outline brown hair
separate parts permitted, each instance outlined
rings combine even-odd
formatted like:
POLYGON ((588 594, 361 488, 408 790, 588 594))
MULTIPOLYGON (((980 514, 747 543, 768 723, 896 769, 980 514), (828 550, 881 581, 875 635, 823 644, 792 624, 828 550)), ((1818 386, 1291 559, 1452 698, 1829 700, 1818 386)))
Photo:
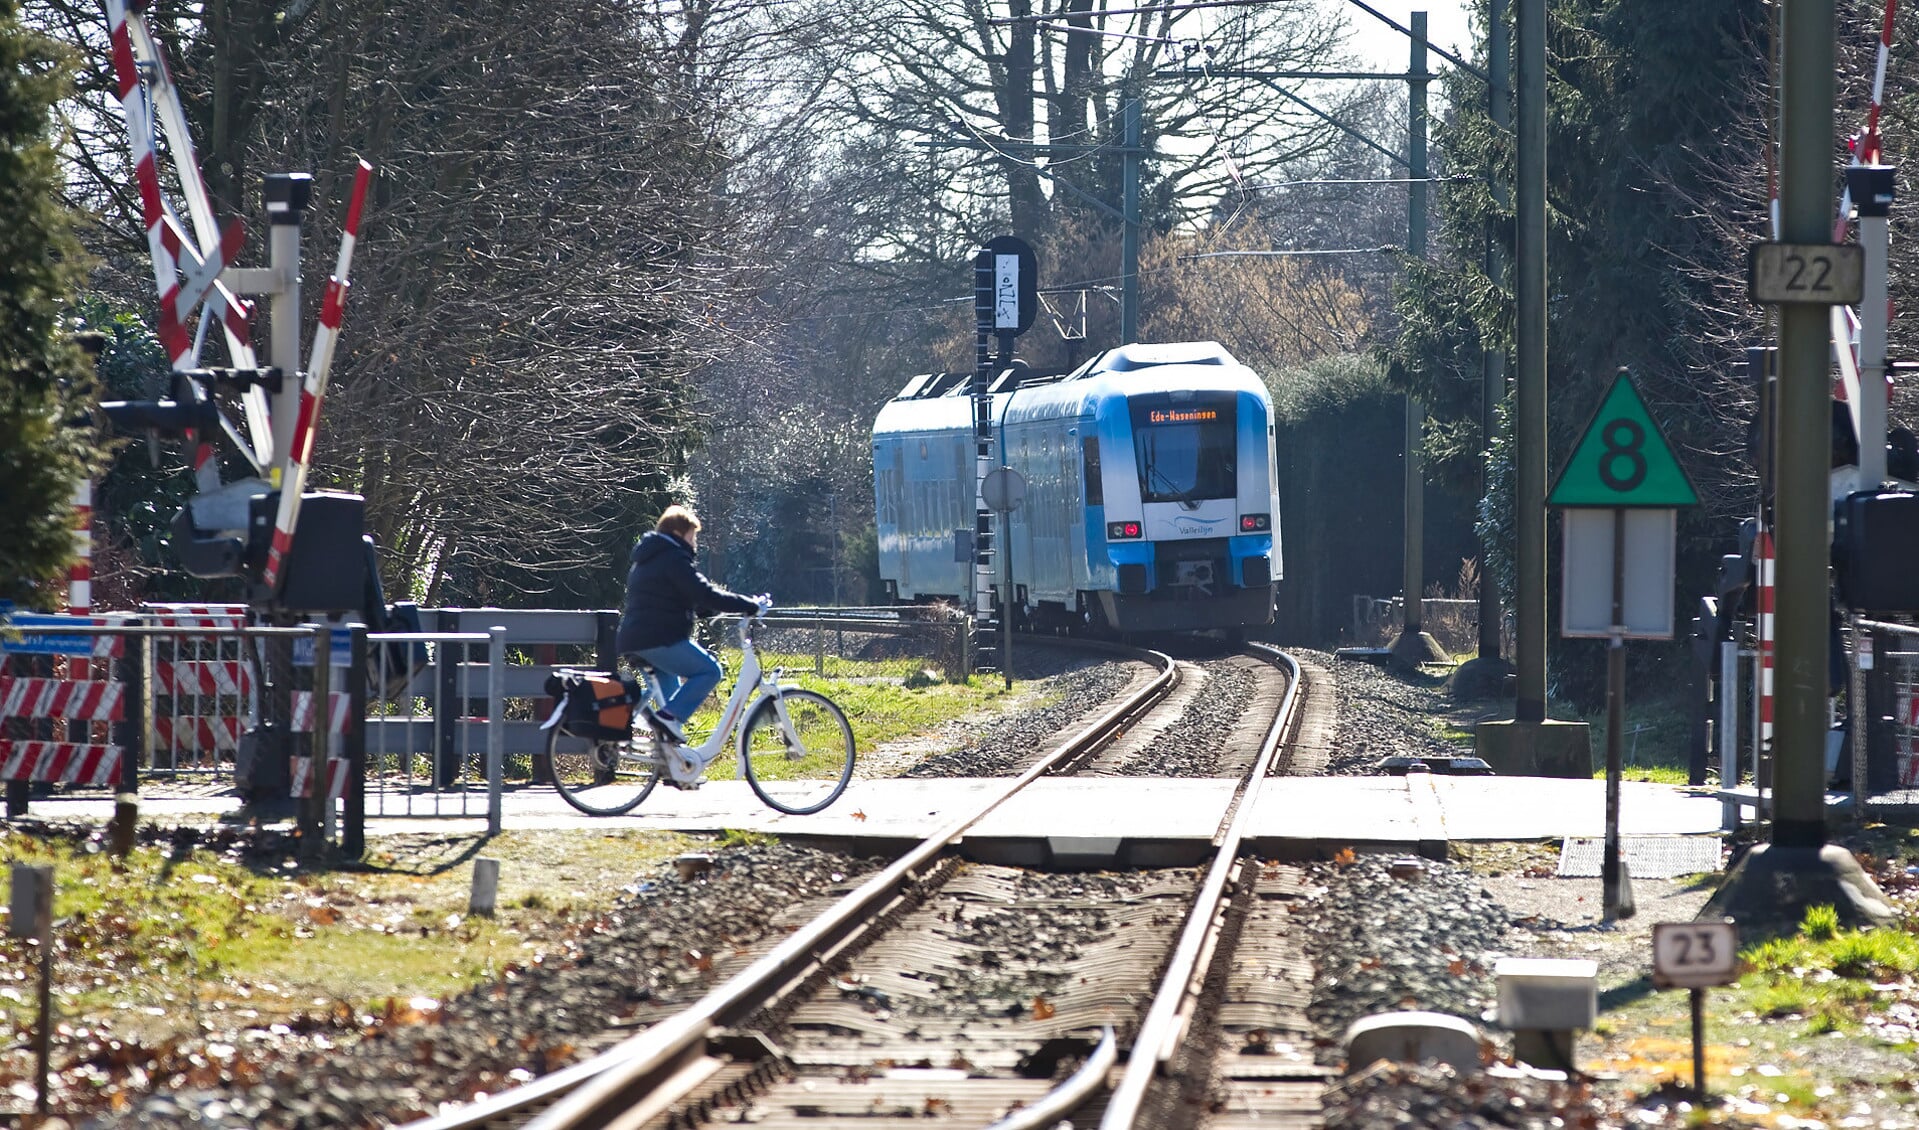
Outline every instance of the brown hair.
POLYGON ((658 531, 684 539, 687 534, 702 529, 702 524, 692 510, 684 506, 675 504, 667 508, 659 518, 656 527, 658 531))

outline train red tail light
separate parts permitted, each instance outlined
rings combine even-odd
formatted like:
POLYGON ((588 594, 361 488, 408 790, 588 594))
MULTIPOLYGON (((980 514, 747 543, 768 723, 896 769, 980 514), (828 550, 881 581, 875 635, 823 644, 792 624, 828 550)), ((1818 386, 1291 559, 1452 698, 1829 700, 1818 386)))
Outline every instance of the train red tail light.
POLYGON ((1142 537, 1142 524, 1137 521, 1121 521, 1117 522, 1109 522, 1107 526, 1107 536, 1109 540, 1119 540, 1138 539, 1142 537))
POLYGON ((1239 526, 1242 533, 1262 532, 1270 529, 1270 516, 1265 514, 1249 514, 1241 516, 1239 526))

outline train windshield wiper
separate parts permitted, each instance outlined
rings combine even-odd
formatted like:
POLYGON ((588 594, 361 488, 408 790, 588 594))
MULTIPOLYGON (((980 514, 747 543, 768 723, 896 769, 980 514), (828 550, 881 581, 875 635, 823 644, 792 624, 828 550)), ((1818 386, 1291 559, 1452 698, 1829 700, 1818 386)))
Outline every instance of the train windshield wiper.
POLYGON ((1161 492, 1175 496, 1182 508, 1190 511, 1198 509, 1199 504, 1194 497, 1194 491, 1182 489, 1171 477, 1158 469, 1156 462, 1148 462, 1147 471, 1149 483, 1156 479, 1161 484, 1160 488, 1161 492))

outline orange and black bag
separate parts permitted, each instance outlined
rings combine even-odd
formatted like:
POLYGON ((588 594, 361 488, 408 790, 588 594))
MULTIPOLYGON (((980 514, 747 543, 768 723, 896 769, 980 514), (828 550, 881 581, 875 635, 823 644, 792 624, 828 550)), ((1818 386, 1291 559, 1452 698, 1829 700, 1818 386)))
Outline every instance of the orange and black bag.
POLYGON ((553 700, 553 708, 542 729, 559 726, 562 732, 571 736, 600 741, 622 740, 628 737, 634 708, 643 700, 644 692, 637 680, 623 679, 605 672, 562 669, 549 676, 543 688, 553 700))

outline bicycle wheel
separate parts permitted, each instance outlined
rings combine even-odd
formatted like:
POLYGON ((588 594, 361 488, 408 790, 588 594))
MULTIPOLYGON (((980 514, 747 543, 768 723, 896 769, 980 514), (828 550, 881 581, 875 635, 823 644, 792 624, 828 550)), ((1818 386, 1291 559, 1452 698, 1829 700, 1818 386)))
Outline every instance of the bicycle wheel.
POLYGON ((788 743, 780 724, 776 703, 770 698, 762 700, 742 725, 740 741, 745 755, 748 783, 766 804, 787 814, 803 815, 821 811, 839 797, 851 778, 855 753, 852 729, 841 709, 823 695, 803 690, 788 690, 781 696, 799 742, 788 743))
POLYGON ((567 735, 557 726, 548 731, 546 750, 553 781, 561 796, 577 810, 592 815, 621 815, 633 809, 649 795, 657 781, 657 768, 648 751, 635 748, 632 742, 602 741, 567 735))

